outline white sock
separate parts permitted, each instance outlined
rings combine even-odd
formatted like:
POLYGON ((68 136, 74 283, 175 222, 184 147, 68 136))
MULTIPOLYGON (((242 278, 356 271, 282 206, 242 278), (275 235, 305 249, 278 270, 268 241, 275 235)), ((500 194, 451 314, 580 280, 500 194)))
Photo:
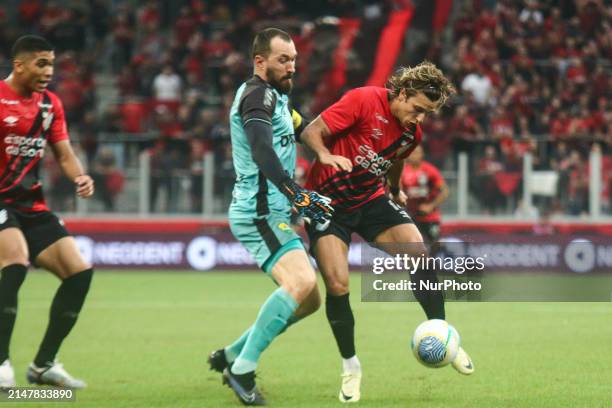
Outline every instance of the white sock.
POLYGON ((348 359, 342 359, 343 371, 346 372, 357 373, 361 372, 361 367, 360 362, 356 355, 348 359))

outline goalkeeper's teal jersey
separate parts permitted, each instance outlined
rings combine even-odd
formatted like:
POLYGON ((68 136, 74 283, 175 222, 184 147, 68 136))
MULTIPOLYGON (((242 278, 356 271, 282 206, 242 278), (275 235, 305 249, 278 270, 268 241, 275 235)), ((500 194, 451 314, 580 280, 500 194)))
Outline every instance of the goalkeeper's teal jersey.
POLYGON ((291 204, 285 195, 281 193, 275 185, 266 179, 252 158, 251 148, 244 130, 244 124, 250 121, 255 120, 271 124, 273 136, 273 148, 287 174, 293 179, 296 163, 296 153, 294 125, 287 95, 281 94, 258 76, 254 76, 239 87, 233 102, 230 113, 230 124, 233 160, 236 176, 236 180, 233 192, 233 197, 229 211, 230 218, 252 218, 265 216, 271 213, 290 214, 291 204))

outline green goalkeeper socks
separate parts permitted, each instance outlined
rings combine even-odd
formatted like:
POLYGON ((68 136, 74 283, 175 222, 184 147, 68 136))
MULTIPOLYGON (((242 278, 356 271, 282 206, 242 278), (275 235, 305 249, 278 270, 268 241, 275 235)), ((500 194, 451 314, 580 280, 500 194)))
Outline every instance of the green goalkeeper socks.
MULTIPOLYGON (((270 296, 263 305, 253 326, 246 332, 242 335, 240 339, 230 346, 228 348, 231 354, 236 352, 238 343, 246 336, 246 341, 239 354, 236 358, 231 370, 235 374, 243 374, 255 370, 258 361, 261 354, 268 346, 272 341, 276 337, 286 328, 298 305, 291 295, 284 288, 278 288, 270 296)), ((231 356, 226 354, 229 360, 231 356)))
POLYGON ((234 342, 228 346, 224 350, 226 359, 228 363, 232 363, 238 356, 242 350, 248 338, 248 337, 252 330, 253 326, 251 326, 234 342))
MULTIPOLYGON (((228 363, 231 363, 235 360, 242 350, 246 342, 251 331, 253 326, 252 326, 244 332, 235 342, 230 345, 225 347, 225 356, 228 363)), ((279 335, 283 333, 292 325, 298 322, 302 318, 292 315, 288 320, 286 325, 284 329, 279 333, 279 335)))

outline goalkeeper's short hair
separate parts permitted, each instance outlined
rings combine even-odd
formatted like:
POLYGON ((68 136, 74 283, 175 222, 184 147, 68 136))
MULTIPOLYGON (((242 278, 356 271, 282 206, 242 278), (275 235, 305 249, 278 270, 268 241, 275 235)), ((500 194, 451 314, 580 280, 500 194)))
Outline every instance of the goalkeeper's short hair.
POLYGON ((252 47, 252 58, 258 55, 262 56, 267 59, 271 51, 271 47, 270 45, 273 38, 278 37, 282 39, 287 42, 292 42, 290 35, 286 32, 282 30, 275 28, 266 28, 257 33, 254 40, 252 47))

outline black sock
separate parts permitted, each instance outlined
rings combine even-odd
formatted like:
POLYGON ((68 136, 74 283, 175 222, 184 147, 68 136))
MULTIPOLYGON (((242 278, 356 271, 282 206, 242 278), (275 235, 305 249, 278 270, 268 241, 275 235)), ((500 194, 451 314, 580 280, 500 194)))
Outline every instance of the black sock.
POLYGON ((326 314, 339 349, 341 355, 345 360, 356 355, 354 340, 354 329, 355 323, 349 300, 349 293, 339 296, 334 296, 327 293, 326 300, 326 314))
POLYGON ((438 280, 435 272, 427 270, 419 270, 412 276, 411 280, 416 283, 416 288, 413 293, 425 312, 428 319, 445 319, 445 312, 444 297, 441 290, 420 290, 421 285, 420 281, 430 282, 428 287, 432 287, 433 283, 437 284, 438 280))
POLYGON ((39 367, 52 364, 63 340, 69 334, 77 319, 88 291, 92 277, 93 269, 89 269, 71 276, 64 280, 57 291, 52 303, 48 327, 35 359, 34 363, 39 367))
POLYGON ((24 281, 28 266, 20 264, 11 264, 2 269, 0 279, 0 364, 9 357, 9 346, 10 340, 13 330, 16 317, 18 292, 20 287, 24 281))

